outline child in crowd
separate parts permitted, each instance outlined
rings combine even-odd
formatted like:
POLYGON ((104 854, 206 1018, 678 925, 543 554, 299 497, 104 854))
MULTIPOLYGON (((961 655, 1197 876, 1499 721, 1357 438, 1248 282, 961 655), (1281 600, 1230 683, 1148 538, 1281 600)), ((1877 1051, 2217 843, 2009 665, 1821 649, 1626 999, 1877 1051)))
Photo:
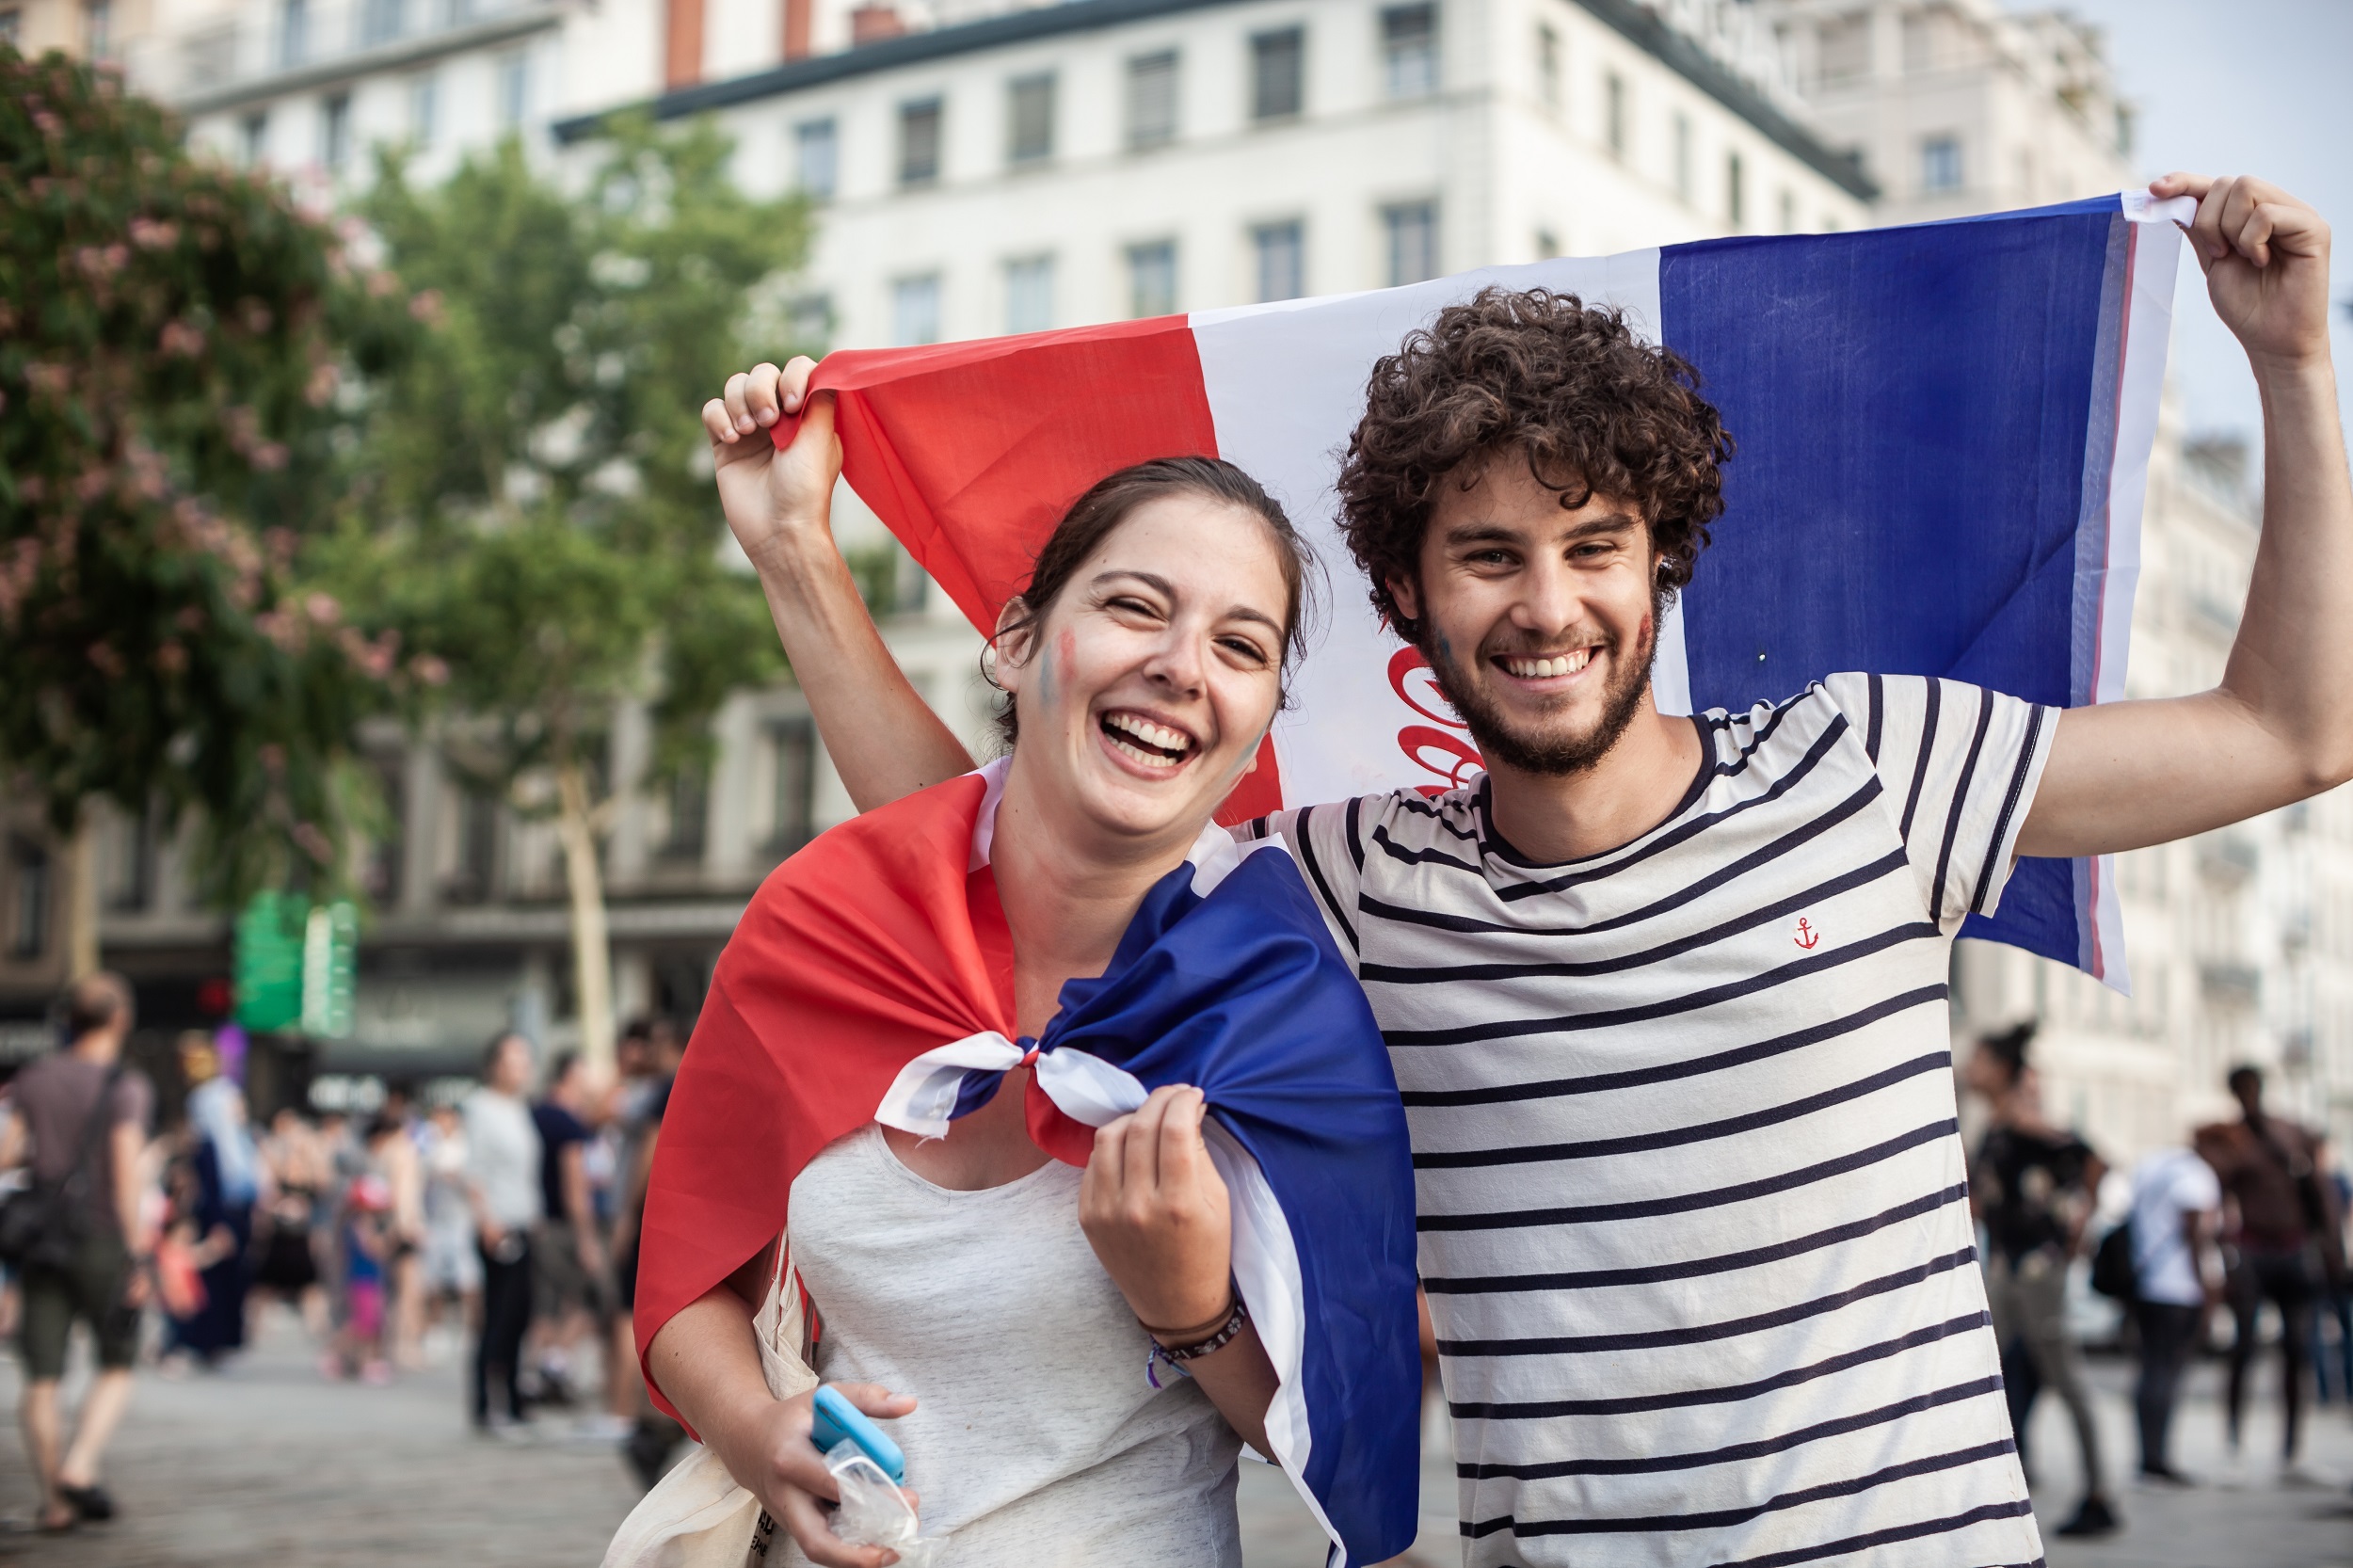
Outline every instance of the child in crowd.
POLYGON ((395 1245, 391 1186, 382 1176, 371 1171, 355 1178, 348 1191, 342 1234, 344 1294, 343 1323, 325 1368, 331 1377, 356 1377, 379 1386, 392 1381, 384 1345, 387 1278, 395 1245))

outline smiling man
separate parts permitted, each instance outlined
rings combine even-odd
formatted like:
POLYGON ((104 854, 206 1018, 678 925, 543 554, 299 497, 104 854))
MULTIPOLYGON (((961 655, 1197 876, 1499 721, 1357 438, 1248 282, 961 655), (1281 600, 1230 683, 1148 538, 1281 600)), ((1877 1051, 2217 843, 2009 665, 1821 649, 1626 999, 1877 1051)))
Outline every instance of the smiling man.
MULTIPOLYGON (((2042 1556, 2009 1424, 1967 1207, 1945 1002, 1950 941, 1967 914, 1993 909, 2016 856, 2104 854, 2192 834, 2313 794, 2353 776, 2353 517, 2328 341, 2328 229, 2309 208, 2261 182, 2172 175, 2152 189, 2199 199, 2191 242, 2265 393, 2265 519, 2246 615, 2221 687, 2189 697, 2058 712, 1955 681, 1849 673, 1751 712, 1663 716, 1649 699, 1657 626, 1721 510, 1718 472, 1731 445, 1686 364, 1570 297, 1491 293, 1445 312, 1378 367, 1338 484, 1346 532, 1382 613, 1423 653, 1484 754, 1486 776, 1433 801, 1402 792, 1284 813, 1247 831, 1283 836, 1299 855, 1385 1030, 1413 1130, 1423 1273, 1454 1422, 1467 1563, 2023 1565, 2042 1556)), ((720 482, 836 762, 863 809, 964 769, 969 760, 889 663, 823 528, 835 450, 822 395, 783 455, 748 437, 800 407, 808 365, 731 381, 720 482)))

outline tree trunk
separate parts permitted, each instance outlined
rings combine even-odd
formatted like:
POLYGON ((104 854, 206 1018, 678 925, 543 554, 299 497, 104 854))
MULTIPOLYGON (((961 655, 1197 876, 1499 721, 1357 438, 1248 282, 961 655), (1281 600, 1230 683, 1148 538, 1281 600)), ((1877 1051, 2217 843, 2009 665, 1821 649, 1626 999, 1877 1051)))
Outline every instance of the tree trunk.
POLYGON ((615 1061, 611 956, 592 809, 584 774, 575 762, 558 769, 558 827, 567 873, 582 1057, 593 1075, 609 1080, 615 1061))
POLYGON ((99 971, 101 965, 99 920, 98 855, 95 810, 86 805, 79 814, 76 829, 69 841, 67 858, 68 979, 74 982, 99 971))

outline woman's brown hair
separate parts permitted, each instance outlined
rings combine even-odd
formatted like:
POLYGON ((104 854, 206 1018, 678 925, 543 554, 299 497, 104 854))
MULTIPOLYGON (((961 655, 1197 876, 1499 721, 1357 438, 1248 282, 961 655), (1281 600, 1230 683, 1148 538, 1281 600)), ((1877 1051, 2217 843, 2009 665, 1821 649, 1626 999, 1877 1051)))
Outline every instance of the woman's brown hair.
MULTIPOLYGON (((989 651, 1029 641, 1082 565, 1140 506, 1166 496, 1193 495, 1246 510, 1264 523, 1273 540, 1287 592, 1281 667, 1286 676, 1302 647, 1312 555, 1280 504, 1245 471, 1218 457, 1182 456, 1148 460, 1116 472, 1096 482, 1070 506, 1038 552, 1031 577, 1015 600, 1016 609, 989 640, 989 651)), ((1017 717, 1011 693, 1000 698, 995 726, 1003 748, 1010 750, 1017 737, 1017 717)))

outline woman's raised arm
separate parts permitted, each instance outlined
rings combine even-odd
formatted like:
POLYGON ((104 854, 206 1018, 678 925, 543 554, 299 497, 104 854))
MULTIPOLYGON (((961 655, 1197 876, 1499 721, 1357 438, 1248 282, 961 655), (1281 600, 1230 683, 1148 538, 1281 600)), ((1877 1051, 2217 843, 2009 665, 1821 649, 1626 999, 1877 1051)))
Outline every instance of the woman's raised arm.
POLYGON ((830 533, 830 501, 842 463, 831 392, 806 391, 814 361, 797 357, 782 369, 765 362, 732 376, 702 411, 711 437, 719 492, 728 524, 757 571, 786 652, 830 759, 861 813, 967 771, 974 765, 966 748, 909 683, 881 639, 830 533), (781 417, 800 412, 808 405, 792 443, 779 451, 767 434, 781 417))

